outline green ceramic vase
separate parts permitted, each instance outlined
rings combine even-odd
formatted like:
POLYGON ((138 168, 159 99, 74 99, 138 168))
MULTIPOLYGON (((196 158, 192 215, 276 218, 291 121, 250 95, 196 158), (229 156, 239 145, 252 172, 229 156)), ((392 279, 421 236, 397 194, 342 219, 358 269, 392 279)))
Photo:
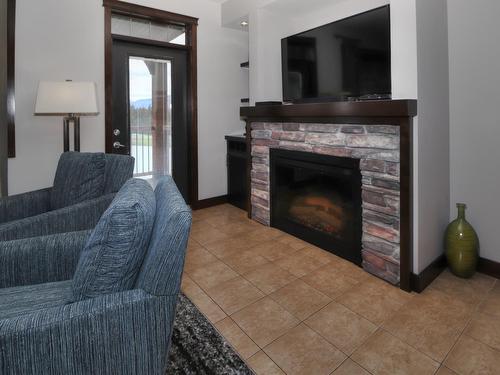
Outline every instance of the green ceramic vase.
POLYGON ((457 206, 458 210, 458 217, 447 226, 445 237, 445 247, 448 264, 452 273, 460 277, 468 278, 474 275, 478 260, 478 253, 479 241, 476 233, 473 227, 465 220, 465 213, 466 205, 458 202, 457 206))

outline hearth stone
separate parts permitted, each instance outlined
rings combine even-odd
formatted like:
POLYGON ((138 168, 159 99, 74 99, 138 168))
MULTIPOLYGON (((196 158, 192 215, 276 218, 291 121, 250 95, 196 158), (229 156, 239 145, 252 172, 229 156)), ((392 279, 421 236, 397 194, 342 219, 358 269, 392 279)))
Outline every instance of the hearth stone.
POLYGON ((273 123, 255 122, 251 124, 252 145, 251 202, 253 219, 270 226, 270 208, 269 193, 270 189, 269 172, 269 148, 294 150, 334 156, 360 159, 360 168, 362 176, 362 201, 363 223, 362 246, 362 265, 365 270, 394 284, 399 283, 400 263, 399 251, 400 247, 400 159, 399 144, 400 130, 398 126, 386 125, 321 124, 311 123, 273 123))

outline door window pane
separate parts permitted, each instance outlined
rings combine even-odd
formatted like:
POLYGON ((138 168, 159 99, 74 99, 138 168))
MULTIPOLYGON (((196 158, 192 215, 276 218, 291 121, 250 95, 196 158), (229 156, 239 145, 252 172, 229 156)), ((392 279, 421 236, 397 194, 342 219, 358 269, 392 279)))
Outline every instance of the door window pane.
POLYGON ((171 61, 165 60, 140 57, 129 57, 129 106, 131 155, 136 159, 134 173, 136 177, 150 178, 167 174, 172 174, 172 118, 171 61))

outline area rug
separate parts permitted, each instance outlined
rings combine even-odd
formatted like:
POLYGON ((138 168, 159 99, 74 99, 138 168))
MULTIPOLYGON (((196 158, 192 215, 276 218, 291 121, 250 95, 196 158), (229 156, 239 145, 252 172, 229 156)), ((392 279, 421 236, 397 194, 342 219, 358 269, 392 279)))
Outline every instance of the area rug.
POLYGON ((178 301, 177 308, 172 337, 172 342, 169 355, 169 363, 166 375, 175 374, 239 374, 244 375, 249 374, 254 374, 234 350, 197 308, 187 297, 181 294, 178 301))

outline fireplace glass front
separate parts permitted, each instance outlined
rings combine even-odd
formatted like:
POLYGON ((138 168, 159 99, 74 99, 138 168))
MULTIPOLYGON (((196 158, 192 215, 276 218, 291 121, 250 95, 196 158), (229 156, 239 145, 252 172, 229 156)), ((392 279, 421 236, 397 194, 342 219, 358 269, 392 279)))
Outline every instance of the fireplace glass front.
POLYGON ((361 176, 358 159, 330 156, 292 150, 270 149, 271 225, 357 264, 361 264, 361 240, 362 226, 361 187, 361 176))

